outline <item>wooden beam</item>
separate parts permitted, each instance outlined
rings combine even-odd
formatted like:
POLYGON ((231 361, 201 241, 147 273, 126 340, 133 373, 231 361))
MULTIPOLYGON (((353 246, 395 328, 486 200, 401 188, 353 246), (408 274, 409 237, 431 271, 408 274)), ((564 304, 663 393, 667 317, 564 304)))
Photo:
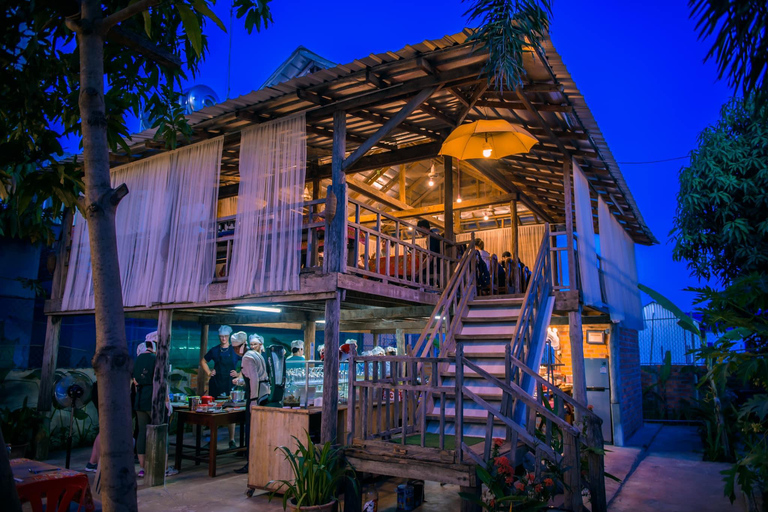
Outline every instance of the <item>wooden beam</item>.
POLYGON ((410 208, 409 204, 402 202, 396 198, 388 195, 373 187, 365 184, 356 180, 351 176, 347 176, 347 185, 350 190, 357 192, 370 198, 382 204, 398 210, 406 210, 410 208))
MULTIPOLYGON (((378 168, 389 167, 400 164, 407 163, 434 158, 438 155, 442 144, 437 142, 410 146, 406 148, 379 153, 361 158, 354 164, 344 169, 345 173, 354 173, 378 168)), ((317 171, 317 176, 321 178, 328 178, 331 174, 331 164, 319 165, 317 171)))
POLYGON ((569 324, 569 335, 571 351, 572 370, 573 380, 573 395, 574 399, 585 406, 587 406, 585 366, 583 346, 583 337, 581 317, 582 311, 580 304, 577 310, 568 312, 569 324))
POLYGON ((402 204, 407 204, 406 183, 406 167, 403 163, 399 166, 398 181, 398 189, 399 199, 402 204))
POLYGON ((327 236, 324 258, 324 265, 326 273, 339 272, 344 272, 346 268, 347 213, 347 186, 343 166, 346 144, 346 113, 338 110, 334 115, 334 131, 332 161, 332 184, 328 191, 329 201, 331 211, 327 212, 328 219, 330 223, 330 232, 327 236))
POLYGON ((570 161, 566 161, 563 165, 564 203, 564 209, 566 232, 568 276, 568 284, 570 290, 578 290, 577 282, 575 254, 574 248, 573 207, 573 200, 572 181, 571 176, 572 170, 570 161))
MULTIPOLYGON (((199 350, 199 360, 202 361, 208 350, 209 324, 202 324, 201 328, 199 350)), ((205 389, 207 382, 207 376, 202 368, 202 364, 198 362, 197 387, 196 392, 198 396, 203 396, 205 393, 205 389)))
POLYGON ((489 84, 485 81, 479 84, 469 100, 464 107, 459 113, 456 120, 456 127, 462 124, 468 115, 476 105, 477 102, 487 89, 489 84))
POLYGON ((304 325, 304 347, 305 357, 307 360, 314 359, 315 355, 316 326, 315 319, 308 319, 304 325))
MULTIPOLYGON (((471 210, 498 204, 507 203, 518 196, 516 194, 507 194, 467 200, 465 200, 460 203, 452 202, 453 211, 466 210, 471 210)), ((399 218, 409 218, 441 214, 445 213, 445 207, 442 203, 434 205, 406 210, 391 212, 390 215, 399 218)), ((365 216, 361 216, 361 222, 372 222, 376 220, 376 215, 369 215, 365 216)))
POLYGON ((445 238, 451 241, 455 241, 454 219, 453 210, 454 193, 453 184, 453 157, 445 155, 443 158, 444 160, 444 178, 445 184, 444 191, 445 191, 443 204, 445 228, 445 238))
POLYGON ((392 117, 380 128, 363 143, 348 157, 344 161, 342 165, 342 171, 344 171, 367 153, 371 148, 409 116, 415 109, 425 101, 438 89, 434 86, 425 89, 416 94, 399 112, 392 117))
POLYGON ((341 300, 341 290, 336 290, 334 298, 326 301, 325 306, 325 319, 324 338, 325 350, 323 382, 324 386, 321 423, 321 443, 329 442, 335 444, 337 439, 338 385, 339 355, 339 320, 341 300))
POLYGON ((433 311, 433 306, 406 306, 402 307, 382 308, 375 308, 351 310, 342 310, 340 313, 340 320, 345 322, 350 321, 359 321, 379 319, 392 319, 415 318, 429 317, 433 311))

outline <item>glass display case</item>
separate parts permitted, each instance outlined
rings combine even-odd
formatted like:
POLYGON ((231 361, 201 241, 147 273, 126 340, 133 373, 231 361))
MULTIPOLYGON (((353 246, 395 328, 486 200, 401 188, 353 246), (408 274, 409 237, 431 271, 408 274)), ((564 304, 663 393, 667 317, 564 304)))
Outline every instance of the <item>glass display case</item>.
MULTIPOLYGON (((322 361, 309 361, 291 362, 286 369, 286 382, 282 405, 290 407, 299 407, 318 406, 322 403, 324 380, 324 366, 322 361)), ((349 377, 349 362, 339 362, 338 389, 338 404, 346 404, 348 399, 349 377)))

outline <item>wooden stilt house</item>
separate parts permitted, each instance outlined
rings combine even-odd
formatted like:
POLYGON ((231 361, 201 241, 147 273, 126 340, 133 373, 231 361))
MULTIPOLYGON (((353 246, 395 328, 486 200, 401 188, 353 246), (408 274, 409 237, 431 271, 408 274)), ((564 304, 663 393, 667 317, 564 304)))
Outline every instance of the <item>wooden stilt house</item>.
MULTIPOLYGON (((493 438, 501 438, 514 464, 531 459, 538 473, 545 461, 566 466, 566 507, 580 511, 583 486, 592 492, 592 510, 605 510, 601 473, 603 431, 619 444, 642 422, 636 331, 642 326, 633 245, 655 242, 590 111, 550 41, 544 42, 545 54, 525 56, 526 83, 514 91, 497 91, 481 73, 488 55, 467 42, 467 31, 289 79, 191 114, 192 140, 169 153, 149 129, 132 137, 130 153, 111 155, 116 183, 128 182, 130 192, 119 209, 136 208, 117 220, 127 316, 160 316, 161 339, 169 339, 171 320, 195 320, 201 325, 201 354, 205 352, 209 324, 303 324, 308 353, 314 346, 315 328, 324 329, 325 347, 322 440, 344 439, 348 458, 361 471, 451 482, 470 488, 477 486, 474 465, 487 462, 493 438), (458 125, 482 119, 503 119, 524 128, 538 140, 530 152, 497 159, 459 160, 439 155, 443 141, 458 125), (337 424, 340 331, 415 333, 419 340, 390 357, 354 356, 349 365, 349 406, 348 425, 337 424), (612 390, 607 430, 588 406, 584 355, 606 357, 612 390), (478 282, 479 254, 471 240, 484 239, 500 259, 504 250, 524 265, 499 266, 490 258, 490 284, 478 282), (559 354, 563 375, 557 386, 539 371, 548 351, 559 354), (578 472, 580 452, 588 454, 588 478, 578 472), (280 313, 244 310, 242 306, 279 306, 280 313), (558 328, 560 349, 553 349, 553 330, 558 328), (426 219, 433 231, 416 225, 426 219)), ((52 298, 45 304, 48 321, 41 401, 50 396, 61 316, 91 313, 87 246, 82 218, 62 234, 52 298)))

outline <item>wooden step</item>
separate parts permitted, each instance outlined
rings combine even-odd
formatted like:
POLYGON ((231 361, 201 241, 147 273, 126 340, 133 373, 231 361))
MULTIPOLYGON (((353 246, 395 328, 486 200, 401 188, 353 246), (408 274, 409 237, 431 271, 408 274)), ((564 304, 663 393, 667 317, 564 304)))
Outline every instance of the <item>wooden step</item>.
POLYGON ((477 324, 469 324, 463 325, 459 335, 475 336, 492 335, 510 339, 514 336, 516 327, 514 324, 502 325, 475 323, 477 324))
POLYGON ((464 342, 467 341, 503 341, 510 342, 512 338, 512 335, 506 334, 459 334, 454 337, 455 340, 464 342))
POLYGON ((470 307, 488 308, 507 307, 522 307, 523 298, 498 298, 488 299, 476 298, 468 303, 470 307))
MULTIPOLYGON (((465 410, 465 414, 463 420, 464 424, 485 424, 487 420, 487 411, 482 411, 485 413, 481 416, 471 416, 467 415, 465 410)), ((427 421, 440 421, 440 414, 435 414, 427 413, 427 421)), ((455 423, 455 419, 453 415, 449 416, 447 410, 445 418, 446 423, 455 423)), ((504 423, 498 418, 494 417, 494 425, 504 425, 504 423)))
POLYGON ((517 314, 512 316, 465 316, 461 319, 463 323, 506 323, 516 323, 519 317, 517 314))
MULTIPOLYGON (((501 360, 505 358, 505 347, 501 347, 497 350, 487 346, 470 344, 465 347, 464 352, 464 357, 475 358, 497 358, 501 360)), ((451 358, 455 358, 455 352, 449 352, 447 357, 451 358)))

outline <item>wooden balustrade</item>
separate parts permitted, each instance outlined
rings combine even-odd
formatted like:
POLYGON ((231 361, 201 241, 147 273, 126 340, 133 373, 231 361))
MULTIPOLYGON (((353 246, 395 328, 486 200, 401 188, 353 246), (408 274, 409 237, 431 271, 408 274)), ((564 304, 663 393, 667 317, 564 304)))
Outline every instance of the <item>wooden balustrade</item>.
POLYGON ((416 225, 388 214, 357 200, 349 199, 347 273, 355 274, 389 283, 430 291, 440 291, 450 279, 452 269, 456 261, 455 254, 457 244, 433 232, 420 228, 416 225), (361 218, 372 216, 376 219, 372 226, 362 223, 361 218))

